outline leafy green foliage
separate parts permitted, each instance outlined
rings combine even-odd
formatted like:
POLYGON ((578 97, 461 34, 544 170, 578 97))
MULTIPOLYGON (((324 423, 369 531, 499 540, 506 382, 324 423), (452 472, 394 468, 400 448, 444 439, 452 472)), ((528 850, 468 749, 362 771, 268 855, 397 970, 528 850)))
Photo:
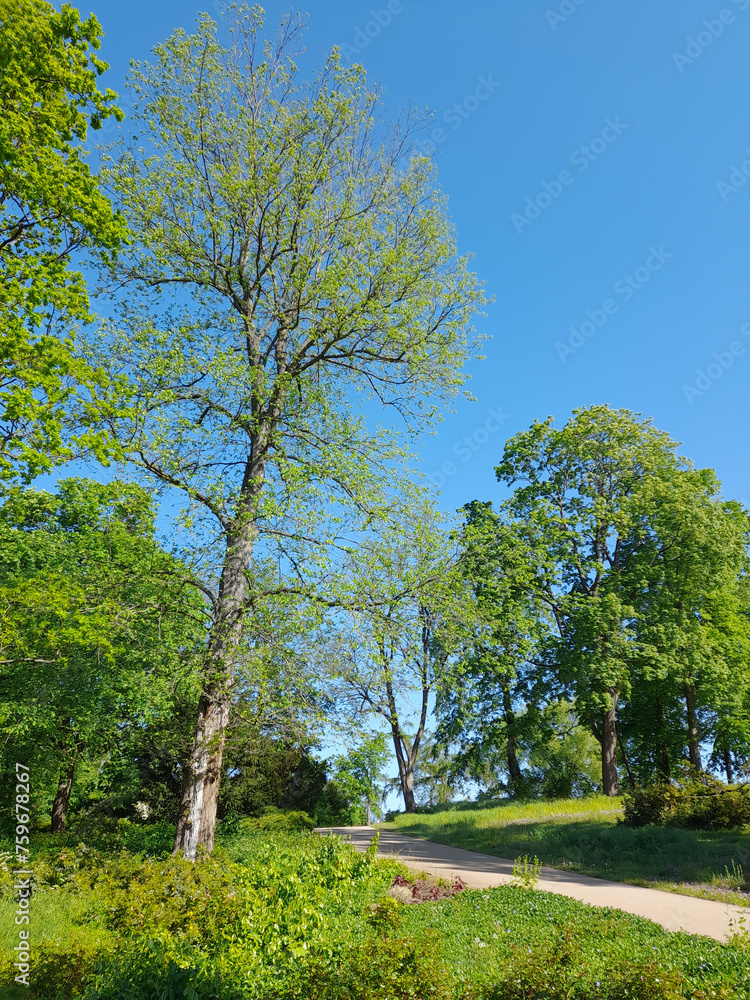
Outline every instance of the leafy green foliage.
MULTIPOLYGON (((69 424, 70 403, 82 401, 81 390, 99 390, 106 381, 104 371, 93 368, 77 353, 72 334, 73 324, 89 320, 88 299, 82 275, 69 269, 71 253, 86 245, 110 258, 124 237, 124 228, 85 162, 83 144, 89 127, 96 130, 107 117, 123 118, 112 91, 99 92, 96 79, 108 68, 97 56, 102 30, 93 14, 85 20, 68 4, 60 11, 42 0, 2 0, 0 7, 0 481, 19 476, 27 480, 70 455, 69 424)), ((94 429, 74 437, 75 445, 93 447, 101 459, 107 456, 104 437, 94 429)))
POLYGON ((0 511, 0 731, 35 765, 37 806, 43 808, 60 775, 67 781, 76 770, 85 777, 86 766, 98 761, 89 776, 94 783, 104 781, 100 766, 104 758, 110 766, 133 731, 141 734, 147 721, 171 714, 176 690, 195 691, 194 657, 202 645, 203 608, 180 563, 163 551, 153 537, 155 512, 152 499, 142 488, 117 482, 104 484, 69 478, 58 483, 57 494, 11 487, 0 511))
MULTIPOLYGON (((200 1000, 292 1000, 381 996, 385 1000, 428 997, 461 1000, 577 997, 581 1000, 704 1000, 746 996, 750 987, 750 961, 743 949, 684 934, 670 934, 642 919, 539 892, 523 893, 510 886, 482 892, 465 890, 452 897, 408 907, 385 895, 400 865, 356 853, 339 839, 301 833, 239 833, 223 838, 215 853, 193 864, 179 858, 145 856, 139 853, 37 843, 34 857, 45 856, 49 876, 38 881, 33 898, 37 919, 50 920, 53 910, 64 924, 53 938, 37 927, 41 940, 28 993, 30 1000, 83 997, 88 1000, 151 1000, 159 996, 200 1000)), ((0 900, 0 917, 12 912, 13 902, 0 900)), ((147 828, 139 827, 133 833, 145 838, 147 828)))
POLYGON ((513 874, 513 883, 527 890, 534 888, 538 882, 541 874, 541 863, 536 856, 531 860, 528 855, 524 855, 515 859, 512 870, 513 874))
POLYGON ((279 831, 312 830, 315 824, 311 818, 305 812, 297 810, 282 810, 267 806, 263 810, 260 816, 254 817, 248 817, 240 821, 238 825, 239 829, 247 831, 279 831))
POLYGON ((678 783, 657 782, 649 786, 637 786, 624 794, 625 824, 635 827, 651 824, 712 830, 746 826, 750 824, 750 785, 727 786, 704 772, 689 770, 685 779, 678 783))

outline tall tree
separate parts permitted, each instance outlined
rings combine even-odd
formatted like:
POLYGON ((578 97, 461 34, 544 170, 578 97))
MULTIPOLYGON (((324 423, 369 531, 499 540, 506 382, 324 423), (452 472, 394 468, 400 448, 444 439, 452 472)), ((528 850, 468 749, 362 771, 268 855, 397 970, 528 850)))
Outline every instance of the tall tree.
MULTIPOLYGON (((125 232, 85 161, 84 141, 89 127, 96 130, 108 116, 121 117, 114 92, 97 90, 97 79, 108 66, 96 56, 103 30, 93 14, 83 22, 75 9, 66 4, 59 12, 43 0, 0 0, 0 480, 20 477, 28 479, 71 455, 70 409, 73 402, 84 403, 86 392, 99 384, 105 375, 84 362, 76 350, 72 327, 91 318, 83 276, 69 267, 73 253, 85 246, 107 255, 115 251, 125 232)), ((80 445, 91 444, 102 458, 107 452, 100 433, 84 429, 72 438, 80 445)))
POLYGON ((635 774, 651 776, 655 770, 667 779, 686 749, 693 767, 702 767, 700 747, 712 727, 722 741, 739 738, 740 728, 719 721, 736 715, 747 691, 743 667, 747 646, 747 620, 740 611, 747 561, 747 516, 737 504, 724 502, 714 472, 695 469, 677 453, 677 444, 637 415, 599 406, 576 411, 567 425, 557 432, 547 420, 509 442, 497 477, 509 483, 521 483, 505 506, 536 542, 535 590, 549 607, 555 627, 546 647, 546 660, 563 684, 569 684, 580 718, 587 720, 601 746, 602 782, 606 795, 619 792, 617 752, 632 784, 635 774), (624 702, 624 719, 617 718, 624 702))
POLYGON ((719 481, 711 470, 683 470, 667 483, 656 480, 644 488, 631 542, 625 546, 624 561, 629 567, 626 576, 637 614, 638 644, 643 651, 640 667, 641 681, 650 690, 654 711, 647 713, 648 722, 660 732, 656 737, 658 770, 667 780, 671 774, 669 743, 672 747, 672 767, 686 754, 692 766, 702 770, 701 744, 738 713, 748 686, 744 666, 748 652, 748 622, 741 610, 747 561, 748 518, 739 504, 722 500, 719 481), (665 733, 664 716, 685 720, 669 740, 665 733), (630 558, 631 550, 638 549, 637 558, 630 558))
POLYGON ((215 22, 203 15, 194 34, 178 32, 155 50, 155 63, 135 66, 132 79, 138 102, 134 117, 139 143, 123 146, 109 173, 111 188, 134 236, 113 280, 130 285, 119 321, 103 331, 99 353, 132 380, 126 406, 103 394, 103 411, 124 451, 155 481, 180 492, 200 522, 214 559, 203 580, 214 610, 193 749, 184 769, 184 791, 174 850, 194 859, 199 845, 212 848, 224 736, 229 714, 234 667, 252 589, 248 571, 257 547, 302 590, 311 587, 331 544, 379 518, 390 502, 396 446, 388 429, 368 431, 364 416, 385 405, 409 434, 427 426, 463 383, 462 364, 472 347, 469 320, 484 298, 457 247, 429 159, 412 154, 413 115, 391 127, 360 66, 345 68, 335 49, 312 84, 301 84, 294 60, 299 23, 288 17, 275 43, 262 41, 262 10, 237 7, 222 22, 230 36, 221 44, 215 22))
POLYGON ((508 792, 519 797, 528 791, 528 782, 521 765, 523 750, 534 739, 535 719, 521 705, 535 685, 537 672, 532 662, 544 629, 545 607, 534 591, 534 567, 523 532, 513 522, 501 520, 490 504, 476 501, 465 506, 461 540, 463 577, 475 596, 477 611, 473 633, 440 686, 436 709, 440 721, 439 741, 456 747, 455 767, 477 776, 502 753, 508 792))
POLYGON ((560 430, 553 428, 551 417, 508 441, 497 474, 499 481, 518 486, 506 505, 509 514, 525 524, 534 537, 537 554, 536 589, 552 615, 557 634, 550 653, 564 679, 571 684, 579 717, 588 722, 601 748, 602 784, 606 795, 619 794, 617 712, 620 701, 630 695, 634 667, 641 652, 637 638, 633 563, 647 546, 634 530, 650 497, 653 482, 671 484, 690 465, 677 455, 676 444, 668 436, 632 412, 595 406, 575 411, 570 421, 560 430))

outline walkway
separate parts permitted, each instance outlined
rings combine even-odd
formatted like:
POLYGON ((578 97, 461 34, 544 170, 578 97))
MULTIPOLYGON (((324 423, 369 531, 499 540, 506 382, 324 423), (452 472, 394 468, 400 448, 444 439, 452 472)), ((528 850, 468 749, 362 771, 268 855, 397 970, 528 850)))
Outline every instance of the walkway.
MULTIPOLYGON (((721 941, 731 932, 730 920, 734 920, 736 930, 740 915, 748 912, 735 905, 599 879, 573 872, 543 867, 537 889, 571 897, 590 905, 617 908, 653 921, 671 931, 682 931, 709 936, 721 941)), ((458 876, 471 888, 490 888, 509 882, 512 877, 513 862, 507 859, 431 842, 421 838, 409 837, 387 830, 380 830, 379 854, 396 854, 408 867, 440 877, 458 876)), ((365 851, 376 831, 374 827, 353 827, 324 828, 316 831, 323 834, 333 833, 351 840, 352 846, 361 851, 365 851)))

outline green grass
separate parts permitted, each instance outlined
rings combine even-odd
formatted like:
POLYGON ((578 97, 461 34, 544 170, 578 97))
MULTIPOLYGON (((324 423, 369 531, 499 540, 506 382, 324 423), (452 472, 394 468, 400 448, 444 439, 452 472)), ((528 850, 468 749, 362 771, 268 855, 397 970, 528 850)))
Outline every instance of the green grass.
POLYGON ((544 865, 614 880, 744 905, 750 904, 750 834, 742 830, 709 832, 652 826, 632 829, 618 822, 623 813, 619 801, 600 796, 583 799, 570 799, 546 802, 491 804, 485 807, 469 802, 437 808, 430 813, 402 814, 383 826, 401 833, 511 859, 525 855, 537 855, 544 865))
MULTIPOLYGON (((77 942, 85 946, 111 940, 112 934, 97 920, 91 918, 92 899, 79 894, 60 893, 52 888, 34 893, 31 930, 35 946, 47 943, 77 942)), ((13 952, 13 947, 19 943, 18 928, 13 921, 17 906, 9 899, 0 899, 0 960, 6 960, 13 952)))

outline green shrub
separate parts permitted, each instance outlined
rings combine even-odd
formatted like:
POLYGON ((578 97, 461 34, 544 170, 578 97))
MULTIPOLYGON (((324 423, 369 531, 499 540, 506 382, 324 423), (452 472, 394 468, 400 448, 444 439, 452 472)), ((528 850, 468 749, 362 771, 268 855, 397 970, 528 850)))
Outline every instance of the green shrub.
POLYGON ((518 1000, 630 1000, 685 1000, 686 994, 683 987, 683 978, 677 973, 661 970, 653 965, 642 967, 622 966, 593 981, 584 968, 560 964, 550 964, 546 956, 519 960, 506 970, 503 979, 491 985, 484 985, 480 993, 468 992, 465 1000, 518 1000))
POLYGON ((629 826, 636 827, 665 822, 667 818, 673 814, 675 806, 679 793, 677 788, 665 781, 659 781, 647 786, 638 786, 623 793, 624 813, 624 823, 629 826))
MULTIPOLYGON (((43 943, 33 949, 33 960, 30 964, 29 987, 24 989, 24 995, 30 1000, 73 1000, 83 996, 104 962, 112 953, 101 945, 77 942, 43 943)), ((0 972, 3 981, 13 982, 17 970, 8 962, 0 972)))
POLYGON ((237 827, 239 831, 281 831, 312 830, 315 824, 308 814, 299 810, 283 810, 270 806, 266 806, 260 816, 254 817, 246 817, 238 822, 237 827))
MULTIPOLYGON (((435 1000, 457 1000, 454 978, 441 956, 434 934, 421 938, 381 936, 364 942, 342 954, 338 963, 322 962, 311 964, 297 986, 299 996, 313 997, 317 1000, 435 1000)), ((269 994, 268 1000, 286 1000, 296 994, 285 989, 281 992, 269 994)))
POLYGON ((646 787, 637 787, 624 794, 624 822, 630 826, 642 826, 650 824, 710 830, 745 826, 750 823, 750 785, 727 785, 710 775, 692 768, 686 768, 680 781, 672 785, 663 780, 646 787))

